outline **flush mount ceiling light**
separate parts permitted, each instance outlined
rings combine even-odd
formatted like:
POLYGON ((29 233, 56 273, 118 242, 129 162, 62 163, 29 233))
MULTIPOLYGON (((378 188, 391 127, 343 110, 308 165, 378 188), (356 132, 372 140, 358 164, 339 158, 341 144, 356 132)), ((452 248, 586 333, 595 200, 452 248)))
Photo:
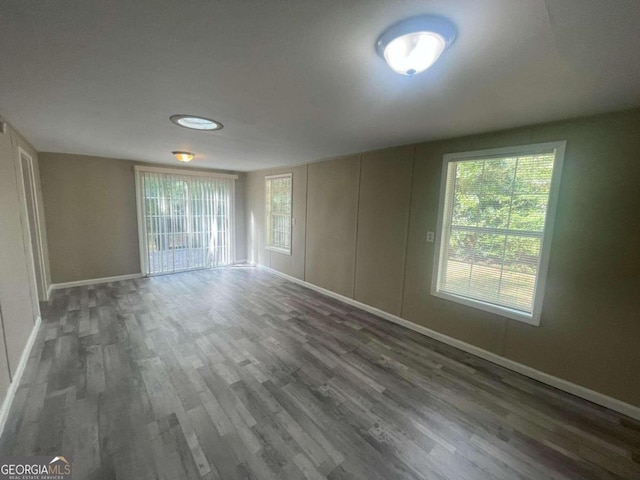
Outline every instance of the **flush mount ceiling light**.
POLYGON ((424 15, 411 18, 398 23, 387 29, 378 39, 376 43, 376 49, 378 53, 387 63, 391 69, 400 74, 410 76, 423 72, 433 64, 454 40, 456 36, 456 30, 452 23, 442 17, 430 15, 424 15))
POLYGON ((171 153, 175 156, 178 161, 186 163, 190 162, 193 159, 195 155, 194 153, 183 151, 174 151, 171 153))
POLYGON ((211 131, 223 129, 223 125, 219 122, 203 117, 188 115, 174 115, 170 117, 170 121, 179 126, 190 129, 202 131, 211 131))

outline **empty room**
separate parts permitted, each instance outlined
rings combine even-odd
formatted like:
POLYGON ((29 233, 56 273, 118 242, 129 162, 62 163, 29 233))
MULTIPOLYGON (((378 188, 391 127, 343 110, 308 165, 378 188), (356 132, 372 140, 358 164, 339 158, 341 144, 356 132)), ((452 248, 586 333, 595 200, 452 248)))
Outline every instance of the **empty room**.
POLYGON ((636 0, 130 0, 90 1, 0 0, 0 478, 19 480, 199 479, 526 480, 640 479, 640 3, 636 0))

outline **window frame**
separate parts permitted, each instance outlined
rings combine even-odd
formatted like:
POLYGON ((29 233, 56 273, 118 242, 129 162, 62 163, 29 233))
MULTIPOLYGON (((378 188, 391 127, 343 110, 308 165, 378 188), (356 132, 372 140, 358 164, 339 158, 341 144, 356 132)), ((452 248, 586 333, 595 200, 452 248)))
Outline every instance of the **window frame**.
POLYGON ((505 317, 539 327, 543 304, 550 257, 550 252, 560 187, 561 176, 563 168, 566 141, 551 142, 516 146, 500 148, 445 154, 443 159, 433 266, 431 284, 431 295, 505 317), (539 266, 533 296, 533 306, 531 314, 511 308, 461 296, 439 290, 443 249, 443 222, 448 200, 447 189, 447 180, 450 162, 475 161, 484 159, 514 156, 523 156, 547 152, 555 150, 555 156, 549 192, 549 198, 543 232, 539 266))
MULTIPOLYGON (((236 182, 239 178, 239 175, 178 168, 171 168, 155 167, 140 165, 134 165, 135 184, 136 208, 138 231, 138 243, 141 274, 146 277, 150 276, 148 261, 148 249, 145 219, 143 172, 170 174, 180 176, 195 176, 210 177, 233 180, 230 195, 230 211, 229 220, 230 230, 231 265, 237 261, 236 252, 236 182)), ((179 270, 174 272, 169 272, 152 275, 155 276, 176 273, 190 270, 179 270)))
POLYGON ((270 175, 265 176, 265 218, 266 228, 265 249, 287 255, 292 255, 293 216, 293 172, 270 175), (267 181, 282 178, 288 178, 291 180, 290 195, 290 199, 291 207, 289 215, 289 248, 287 249, 272 244, 272 233, 270 229, 270 208, 271 200, 268 195, 267 186, 267 181))

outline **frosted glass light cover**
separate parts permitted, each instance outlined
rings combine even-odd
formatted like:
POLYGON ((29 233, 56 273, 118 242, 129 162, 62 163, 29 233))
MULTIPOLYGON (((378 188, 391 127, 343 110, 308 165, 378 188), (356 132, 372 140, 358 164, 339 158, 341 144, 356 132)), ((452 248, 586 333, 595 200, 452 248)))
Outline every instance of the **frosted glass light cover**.
POLYGON ((183 126, 188 128, 200 130, 214 130, 219 128, 218 124, 213 121, 207 119, 194 117, 185 117, 177 120, 178 123, 183 126))
POLYGON ((170 121, 179 126, 193 130, 204 131, 211 131, 223 129, 223 125, 219 122, 208 118, 191 115, 171 115, 170 121))
POLYGON ((186 163, 190 162, 194 157, 195 156, 193 153, 187 152, 178 151, 174 151, 173 154, 178 161, 186 163))
POLYGON ((391 41, 384 50, 384 58, 391 69, 400 74, 411 76, 424 71, 430 67, 440 57, 448 43, 442 36, 432 32, 416 32, 400 36, 391 41))

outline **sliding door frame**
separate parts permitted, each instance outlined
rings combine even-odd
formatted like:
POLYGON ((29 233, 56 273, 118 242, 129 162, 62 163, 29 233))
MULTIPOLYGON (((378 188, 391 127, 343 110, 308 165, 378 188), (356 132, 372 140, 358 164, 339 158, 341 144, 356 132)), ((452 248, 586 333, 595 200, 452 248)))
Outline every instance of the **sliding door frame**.
POLYGON ((163 173, 177 175, 186 175, 229 179, 233 180, 231 192, 230 219, 231 257, 234 264, 236 261, 236 230, 235 219, 236 215, 235 208, 235 181, 239 178, 238 175, 211 172, 197 171, 186 169, 181 169, 154 167, 137 165, 134 167, 135 175, 136 203, 137 209, 138 234, 139 244, 140 266, 141 272, 143 276, 149 276, 148 253, 148 246, 146 241, 146 232, 144 212, 143 193, 142 176, 139 172, 144 172, 163 173))

